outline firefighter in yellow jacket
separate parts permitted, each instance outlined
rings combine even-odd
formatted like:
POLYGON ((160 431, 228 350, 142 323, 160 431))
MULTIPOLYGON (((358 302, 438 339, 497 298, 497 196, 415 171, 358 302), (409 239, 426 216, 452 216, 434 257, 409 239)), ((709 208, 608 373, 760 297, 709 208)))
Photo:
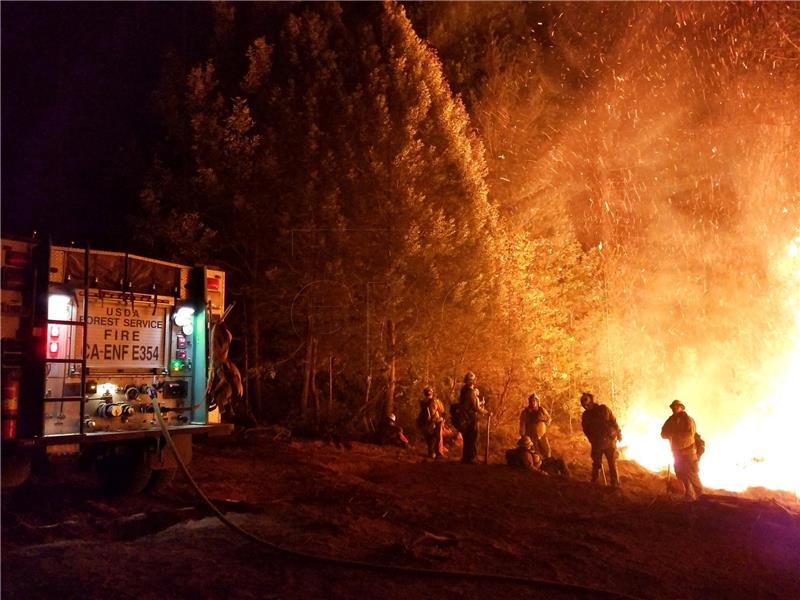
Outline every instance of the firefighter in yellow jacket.
POLYGON ((441 401, 435 397, 434 392, 432 387, 426 386, 423 391, 423 397, 420 401, 420 411, 417 418, 417 425, 426 441, 428 454, 429 458, 439 458, 444 456, 445 452, 443 441, 444 413, 444 407, 441 401))
POLYGON ((703 487, 699 477, 699 460, 696 448, 696 425, 694 420, 686 413, 684 404, 676 399, 670 405, 673 414, 667 419, 662 428, 661 437, 669 440, 673 454, 676 477, 684 484, 686 499, 693 499, 703 494, 703 487))

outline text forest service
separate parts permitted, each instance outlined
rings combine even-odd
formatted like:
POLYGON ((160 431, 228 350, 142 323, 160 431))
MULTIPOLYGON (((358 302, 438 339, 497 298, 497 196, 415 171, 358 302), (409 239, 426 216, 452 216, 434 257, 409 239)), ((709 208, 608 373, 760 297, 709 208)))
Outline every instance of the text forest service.
POLYGON ((161 368, 165 356, 164 352, 166 325, 166 309, 160 307, 153 315, 151 309, 144 311, 125 305, 96 302, 90 301, 87 319, 87 365, 96 367, 127 368, 161 368))

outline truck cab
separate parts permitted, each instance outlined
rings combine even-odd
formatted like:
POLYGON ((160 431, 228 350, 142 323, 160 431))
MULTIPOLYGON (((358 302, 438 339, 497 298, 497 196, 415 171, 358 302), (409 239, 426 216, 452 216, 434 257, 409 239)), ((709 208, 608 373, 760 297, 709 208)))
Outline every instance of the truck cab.
MULTIPOLYGON (((194 267, 123 253, 53 245, 43 242, 3 239, 2 244, 2 360, 3 400, 2 429, 4 472, 7 466, 6 455, 26 468, 26 461, 37 452, 51 456, 81 455, 85 463, 94 463, 103 485, 111 492, 136 492, 171 478, 178 464, 165 446, 157 409, 186 462, 190 461, 192 435, 229 433, 232 427, 220 422, 218 410, 209 411, 206 399, 210 331, 224 313, 225 273, 206 266, 194 267)), ((4 487, 15 483, 4 478, 4 487)))

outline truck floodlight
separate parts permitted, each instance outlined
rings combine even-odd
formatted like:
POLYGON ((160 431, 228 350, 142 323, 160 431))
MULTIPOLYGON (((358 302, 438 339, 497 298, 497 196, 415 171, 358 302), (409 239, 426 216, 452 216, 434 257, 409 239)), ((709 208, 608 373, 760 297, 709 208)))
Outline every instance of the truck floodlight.
POLYGON ((70 314, 70 310, 71 297, 66 295, 59 294, 49 295, 48 302, 48 318, 58 320, 69 320, 70 314))
POLYGON ((194 308, 187 306, 181 306, 177 311, 174 316, 174 321, 176 325, 182 327, 191 323, 191 319, 194 314, 195 310, 194 308))
POLYGON ((106 382, 97 386, 96 392, 101 395, 112 395, 116 389, 116 384, 111 382, 106 382))
POLYGON ((190 336, 193 334, 194 330, 192 323, 188 323, 182 326, 182 333, 186 336, 190 336))

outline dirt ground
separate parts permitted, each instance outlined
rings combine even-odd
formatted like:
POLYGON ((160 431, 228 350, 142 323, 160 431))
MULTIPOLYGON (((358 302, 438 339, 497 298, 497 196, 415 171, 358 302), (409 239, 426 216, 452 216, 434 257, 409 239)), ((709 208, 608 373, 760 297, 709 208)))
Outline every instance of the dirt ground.
POLYGON ((199 507, 186 481, 180 476, 162 495, 111 499, 102 495, 93 477, 65 465, 3 498, 2 512, 2 598, 10 598, 356 598, 614 598, 800 598, 800 506, 791 498, 754 500, 732 495, 712 494, 692 504, 665 493, 665 481, 632 463, 622 462, 622 491, 588 484, 588 449, 580 442, 554 437, 553 448, 567 459, 572 479, 531 474, 503 466, 501 447, 494 452, 489 465, 461 465, 456 450, 451 460, 427 460, 420 443, 408 451, 355 443, 344 447, 317 441, 274 441, 272 433, 197 444, 191 470, 199 484, 236 524, 275 544, 316 555, 423 569, 511 575, 545 581, 517 583, 416 573, 397 573, 326 564, 276 553, 241 537, 199 507), (578 586, 572 589, 546 582, 578 586))

